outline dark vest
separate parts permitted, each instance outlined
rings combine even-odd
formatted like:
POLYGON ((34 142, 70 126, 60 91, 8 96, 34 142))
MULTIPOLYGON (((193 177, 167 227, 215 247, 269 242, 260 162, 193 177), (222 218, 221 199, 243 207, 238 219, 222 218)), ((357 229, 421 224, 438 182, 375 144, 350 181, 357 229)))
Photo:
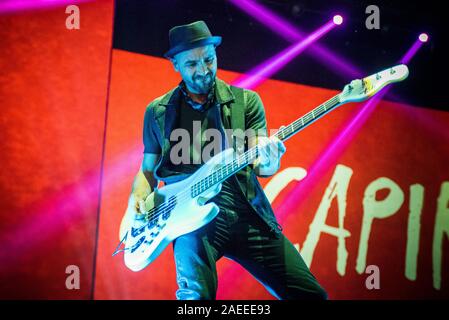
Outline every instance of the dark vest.
MULTIPOLYGON (((154 170, 154 175, 156 179, 164 181, 166 183, 172 183, 186 178, 186 176, 175 176, 167 178, 163 178, 158 175, 158 168, 169 160, 170 148, 170 135, 173 130, 176 123, 176 110, 179 106, 182 93, 178 87, 176 87, 164 95, 154 100, 148 107, 150 111, 150 126, 158 129, 154 131, 162 151, 160 159, 154 170)), ((263 220, 275 234, 279 235, 282 230, 281 226, 278 224, 270 204, 260 184, 254 171, 250 165, 238 172, 231 178, 236 180, 238 185, 248 201, 251 207, 263 220)), ((243 89, 231 86, 216 78, 216 99, 220 106, 222 121, 224 129, 230 129, 238 123, 239 126, 244 126, 244 116, 246 108, 246 101, 243 89)), ((232 144, 240 154, 245 146, 243 141, 236 141, 232 144)))

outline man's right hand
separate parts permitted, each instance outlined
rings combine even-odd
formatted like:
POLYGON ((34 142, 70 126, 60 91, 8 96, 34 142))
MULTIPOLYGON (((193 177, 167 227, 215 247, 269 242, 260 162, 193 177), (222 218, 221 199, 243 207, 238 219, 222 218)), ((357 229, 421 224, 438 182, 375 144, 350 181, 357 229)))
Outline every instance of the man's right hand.
POLYGON ((134 207, 136 212, 142 214, 146 213, 148 211, 145 207, 144 202, 154 189, 157 185, 157 180, 154 178, 153 171, 160 156, 159 154, 144 153, 144 157, 141 168, 137 174, 134 180, 132 189, 131 193, 135 200, 134 207))
POLYGON ((131 194, 131 199, 129 199, 133 202, 129 204, 132 205, 132 206, 137 216, 138 217, 145 214, 148 211, 145 206, 145 200, 148 196, 149 194, 145 192, 135 192, 131 194))

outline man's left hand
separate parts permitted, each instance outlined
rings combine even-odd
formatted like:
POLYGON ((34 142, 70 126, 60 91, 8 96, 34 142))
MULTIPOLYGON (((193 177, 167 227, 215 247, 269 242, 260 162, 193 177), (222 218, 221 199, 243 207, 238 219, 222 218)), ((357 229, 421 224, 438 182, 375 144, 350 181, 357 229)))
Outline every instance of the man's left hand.
POLYGON ((286 152, 286 148, 283 142, 275 136, 270 137, 272 138, 264 137, 258 137, 259 153, 258 160, 257 158, 255 167, 259 170, 258 174, 263 176, 267 176, 272 175, 279 169, 281 156, 286 152))

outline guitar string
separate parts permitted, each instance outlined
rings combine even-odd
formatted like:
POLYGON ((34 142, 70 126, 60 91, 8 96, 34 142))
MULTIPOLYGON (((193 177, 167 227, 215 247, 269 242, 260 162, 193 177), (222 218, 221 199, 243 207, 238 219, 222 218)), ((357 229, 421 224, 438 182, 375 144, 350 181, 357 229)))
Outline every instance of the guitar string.
MULTIPOLYGON (((171 197, 168 202, 153 208, 144 214, 151 217, 146 219, 144 226, 137 228, 138 231, 144 228, 153 221, 157 219, 162 215, 166 213, 166 209, 173 205, 176 201, 177 204, 190 198, 191 198, 192 188, 197 187, 195 188, 201 189, 202 187, 206 188, 196 195, 198 195, 204 192, 219 181, 213 182, 210 186, 206 180, 219 171, 224 171, 231 170, 232 174, 227 174, 222 178, 218 178, 223 181, 237 172, 250 163, 248 155, 251 155, 251 159, 256 156, 257 158, 259 145, 257 145, 242 154, 228 164, 225 165, 218 170, 199 181, 189 188, 183 191, 175 197, 171 197), (244 165, 238 165, 241 159, 246 161, 241 163, 244 165), (237 168, 233 167, 237 164, 237 168)), ((292 127, 290 134, 291 135, 299 129, 308 125, 326 112, 337 105, 339 101, 339 95, 337 95, 332 98, 293 122, 290 125, 286 126, 279 130, 273 135, 278 137, 281 136, 281 141, 289 136, 283 134, 292 127), (312 118, 308 119, 311 114, 312 118), (324 108, 324 112, 320 109, 324 108)), ((264 147, 268 147, 267 143, 264 147)))

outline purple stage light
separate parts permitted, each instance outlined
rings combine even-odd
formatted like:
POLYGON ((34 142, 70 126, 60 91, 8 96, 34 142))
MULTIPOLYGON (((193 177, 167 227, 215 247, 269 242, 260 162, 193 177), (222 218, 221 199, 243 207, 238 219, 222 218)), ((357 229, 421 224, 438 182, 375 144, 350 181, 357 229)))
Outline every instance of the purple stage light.
POLYGON ((0 13, 10 13, 20 11, 28 10, 49 9, 55 7, 74 5, 79 4, 85 2, 89 2, 93 0, 7 0, 0 2, 0 13))
MULTIPOLYGON (((301 200, 297 199, 303 199, 302 192, 310 192, 310 184, 313 180, 312 177, 326 169, 337 162, 338 156, 342 154, 345 149, 354 138, 362 126, 367 120, 385 95, 387 94, 391 87, 387 86, 366 102, 358 113, 343 126, 343 128, 334 140, 330 142, 319 157, 313 163, 308 171, 307 178, 297 185, 285 199, 284 203, 275 211, 280 223, 289 213, 293 211, 293 208, 298 206, 301 200)), ((400 60, 400 63, 408 64, 412 58, 423 44, 418 38, 414 43, 400 60)))
MULTIPOLYGON (((263 6, 251 0, 229 0, 232 4, 240 9, 259 22, 285 39, 291 42, 297 42, 306 37, 305 33, 300 30, 288 22, 278 15, 272 12, 263 6)), ((315 43, 308 48, 308 52, 311 53, 311 56, 318 59, 321 63, 325 65, 333 72, 346 81, 361 77, 366 73, 359 69, 343 57, 334 53, 329 49, 318 43, 315 43)), ((403 100, 391 94, 390 95, 395 100, 399 101, 403 100)))
MULTIPOLYGON (((304 32, 300 31, 297 27, 287 22, 281 17, 272 12, 263 6, 251 0, 229 0, 232 4, 271 30, 275 32, 288 41, 296 43, 307 36, 304 32)), ((335 73, 339 75, 344 79, 347 80, 359 77, 364 73, 361 71, 344 58, 333 53, 325 47, 316 43, 309 48, 311 55, 316 58, 331 69, 335 73)))
POLYGON ((426 33, 421 33, 419 36, 419 40, 424 43, 427 42, 429 37, 428 36, 426 33))
POLYGON ((405 54, 400 60, 401 63, 406 64, 409 62, 421 47, 424 43, 420 38, 421 38, 421 34, 420 36, 405 54))
POLYGON ((367 101, 356 115, 345 124, 340 132, 323 150, 307 171, 307 177, 298 184, 285 199, 283 203, 279 207, 275 208, 276 216, 281 224, 290 212, 294 212, 294 208, 298 207, 306 197, 303 197, 304 193, 309 192, 314 187, 313 183, 317 181, 316 177, 320 174, 322 174, 332 166, 338 163, 338 159, 370 116, 379 102, 380 102, 389 89, 388 87, 381 90, 378 94, 367 101))
POLYGON ((333 18, 333 20, 334 24, 339 25, 341 25, 343 22, 343 17, 340 15, 335 15, 333 18))
POLYGON ((308 47, 337 25, 330 21, 315 31, 303 40, 289 47, 263 63, 253 69, 233 83, 236 86, 249 89, 253 88, 265 80, 278 71, 308 47))
MULTIPOLYGON (((96 205, 100 192, 102 196, 112 193, 118 181, 122 181, 129 177, 134 176, 138 169, 135 164, 142 163, 142 148, 139 142, 109 160, 105 165, 103 172, 101 167, 95 168, 90 172, 85 173, 80 181, 70 186, 62 187, 61 191, 50 195, 34 204, 30 209, 33 213, 33 218, 23 222, 15 229, 11 229, 4 233, 0 234, 0 243, 9 248, 0 252, 0 275, 13 268, 24 255, 35 250, 43 243, 55 236, 74 221, 88 221, 88 215, 96 205)), ((118 227, 107 223, 107 228, 115 228, 118 242, 118 227)), ((74 252, 74 257, 82 257, 86 255, 82 252, 74 252)))

